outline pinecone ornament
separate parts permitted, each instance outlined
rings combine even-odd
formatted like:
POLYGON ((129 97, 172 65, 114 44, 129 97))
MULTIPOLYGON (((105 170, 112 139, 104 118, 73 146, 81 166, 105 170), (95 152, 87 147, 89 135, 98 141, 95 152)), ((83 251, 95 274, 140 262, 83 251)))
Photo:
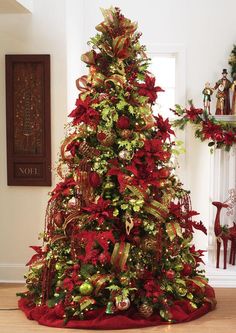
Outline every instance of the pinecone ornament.
POLYGON ((139 312, 141 316, 145 318, 149 318, 153 313, 153 308, 150 304, 146 303, 144 303, 140 305, 138 309, 139 312))

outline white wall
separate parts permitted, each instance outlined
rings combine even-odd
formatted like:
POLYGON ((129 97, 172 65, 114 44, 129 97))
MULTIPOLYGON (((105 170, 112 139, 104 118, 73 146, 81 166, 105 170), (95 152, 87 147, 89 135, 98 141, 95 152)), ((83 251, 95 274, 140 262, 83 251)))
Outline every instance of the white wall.
MULTIPOLYGON (((182 82, 186 82, 187 89, 186 93, 187 99, 193 98, 198 106, 202 104, 201 92, 205 82, 209 79, 213 84, 220 75, 222 68, 227 67, 227 58, 235 41, 236 32, 235 25, 236 0, 200 0, 196 1, 182 0, 149 0, 145 2, 136 0, 66 0, 66 9, 64 5, 64 0, 35 0, 33 15, 0 15, 0 70, 4 74, 4 53, 50 53, 52 57, 52 160, 56 159, 60 140, 63 136, 63 124, 66 118, 66 101, 71 109, 77 94, 74 81, 82 72, 83 65, 79 63, 80 53, 85 51, 88 39, 96 33, 95 26, 103 20, 99 7, 107 8, 111 5, 120 7, 126 16, 139 23, 139 29, 143 34, 142 40, 144 44, 181 44, 186 50, 186 70, 183 74, 182 82)), ((3 139, 0 143, 3 154, 0 164, 1 217, 0 232, 0 279, 18 279, 17 269, 2 269, 7 265, 22 264, 27 260, 30 253, 27 246, 36 242, 38 233, 42 228, 47 196, 48 188, 6 187, 5 133, 5 108, 4 75, 0 79, 0 87, 1 131, 3 139)), ((194 139, 192 130, 188 129, 186 139, 186 185, 192 192, 193 207, 201 213, 201 219, 208 224, 209 203, 210 155, 206 144, 200 143, 194 139)), ((199 233, 197 239, 197 244, 204 248, 207 244, 206 238, 199 233)))
MULTIPOLYGON (((27 247, 37 243, 38 234, 43 228, 45 211, 50 187, 25 187, 7 186, 6 158, 5 99, 5 54, 51 54, 51 97, 52 135, 52 161, 56 161, 59 144, 64 134, 64 129, 63 125, 66 121, 67 93, 66 52, 65 7, 64 0, 37 0, 34 4, 34 14, 0 14, 0 73, 0 129, 1 133, 0 148, 1 153, 0 164, 0 276, 0 280, 22 280, 25 269, 24 264, 33 252, 27 247)), ((54 176, 52 181, 55 183, 54 176)))

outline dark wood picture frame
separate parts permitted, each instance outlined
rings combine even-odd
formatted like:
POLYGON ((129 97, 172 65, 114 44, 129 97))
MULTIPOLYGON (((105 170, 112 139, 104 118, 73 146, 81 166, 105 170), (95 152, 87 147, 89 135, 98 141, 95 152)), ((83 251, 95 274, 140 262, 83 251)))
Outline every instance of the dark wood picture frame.
POLYGON ((7 139, 7 171, 8 185, 25 186, 51 186, 51 133, 50 110, 50 55, 6 55, 6 105, 7 139))

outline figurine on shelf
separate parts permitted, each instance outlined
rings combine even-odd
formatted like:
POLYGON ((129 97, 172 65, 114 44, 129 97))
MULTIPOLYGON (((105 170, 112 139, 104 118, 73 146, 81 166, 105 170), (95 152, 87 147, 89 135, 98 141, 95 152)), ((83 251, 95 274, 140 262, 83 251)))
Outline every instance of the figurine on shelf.
POLYGON ((229 90, 231 86, 231 81, 227 79, 227 73, 228 75, 227 69, 223 69, 222 74, 222 78, 216 82, 214 89, 218 89, 217 92, 216 96, 217 100, 216 107, 216 115, 229 115, 231 114, 230 105, 229 90))
POLYGON ((208 111, 209 114, 211 114, 210 110, 211 96, 213 93, 214 89, 210 87, 210 83, 208 82, 206 82, 205 85, 205 87, 202 92, 203 96, 203 100, 204 110, 208 111))
POLYGON ((231 88, 233 92, 232 99, 232 108, 231 113, 232 115, 236 115, 236 73, 234 73, 233 76, 233 82, 231 88))

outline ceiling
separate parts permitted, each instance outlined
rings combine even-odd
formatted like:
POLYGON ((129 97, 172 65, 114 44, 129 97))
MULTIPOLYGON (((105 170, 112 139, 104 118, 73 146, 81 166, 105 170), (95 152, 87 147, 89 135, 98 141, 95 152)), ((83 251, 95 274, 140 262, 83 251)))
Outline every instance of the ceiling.
POLYGON ((28 6, 26 5, 28 4, 29 4, 29 6, 31 1, 24 1, 18 0, 20 1, 12 0, 0 0, 0 14, 20 13, 29 13, 30 11, 28 6))

